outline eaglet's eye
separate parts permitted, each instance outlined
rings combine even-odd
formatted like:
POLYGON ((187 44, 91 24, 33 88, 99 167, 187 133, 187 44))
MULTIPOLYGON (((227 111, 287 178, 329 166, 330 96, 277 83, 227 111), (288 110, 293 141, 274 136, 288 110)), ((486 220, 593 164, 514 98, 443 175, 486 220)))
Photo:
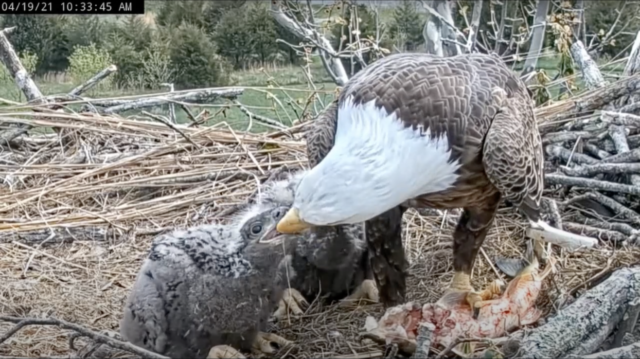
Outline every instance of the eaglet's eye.
POLYGON ((262 225, 260 224, 256 224, 252 226, 251 229, 252 234, 259 234, 262 230, 262 225))

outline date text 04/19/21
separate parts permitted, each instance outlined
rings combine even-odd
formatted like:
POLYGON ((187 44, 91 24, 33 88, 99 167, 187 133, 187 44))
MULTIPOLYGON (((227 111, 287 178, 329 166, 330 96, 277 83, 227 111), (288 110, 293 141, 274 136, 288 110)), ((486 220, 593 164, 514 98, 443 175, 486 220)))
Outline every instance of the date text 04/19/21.
POLYGON ((5 1, 0 1, 0 14, 14 14, 27 15, 50 14, 67 14, 92 15, 109 14, 144 14, 144 1, 138 0, 124 1, 120 0, 116 0, 62 1, 61 0, 55 1, 31 1, 27 0, 5 1))

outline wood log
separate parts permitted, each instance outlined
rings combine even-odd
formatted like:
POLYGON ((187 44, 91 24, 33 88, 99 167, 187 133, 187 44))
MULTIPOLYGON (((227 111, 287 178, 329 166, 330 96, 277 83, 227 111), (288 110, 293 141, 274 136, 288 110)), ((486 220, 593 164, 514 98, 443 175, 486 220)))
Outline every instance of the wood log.
POLYGON ((635 359, 640 358, 640 342, 638 342, 633 344, 622 347, 609 350, 597 353, 586 355, 571 355, 564 357, 567 359, 635 359))
POLYGON ((613 182, 604 181, 582 178, 570 177, 558 174, 545 174, 545 183, 552 185, 556 184, 566 186, 575 186, 600 190, 611 192, 616 192, 630 194, 638 196, 640 193, 640 187, 630 185, 620 184, 613 182))
POLYGON ((591 58, 583 44, 579 39, 571 45, 570 50, 573 59, 580 69, 585 83, 589 89, 600 88, 604 87, 607 83, 601 73, 595 61, 591 58))
POLYGON ((602 328, 615 321, 616 311, 625 311, 634 299, 640 296, 640 268, 633 267, 620 269, 612 273, 610 277, 585 293, 555 316, 548 318, 546 324, 532 330, 519 342, 518 357, 530 359, 553 359, 563 357, 579 346, 602 328))

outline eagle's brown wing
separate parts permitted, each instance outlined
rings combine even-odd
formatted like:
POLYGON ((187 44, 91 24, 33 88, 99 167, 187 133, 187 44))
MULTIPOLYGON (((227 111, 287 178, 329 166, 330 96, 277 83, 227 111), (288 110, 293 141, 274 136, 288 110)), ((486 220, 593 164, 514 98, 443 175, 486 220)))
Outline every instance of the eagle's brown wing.
MULTIPOLYGON (((370 268, 376 281, 379 291, 380 299, 385 308, 405 302, 406 288, 406 276, 408 265, 405 254, 401 236, 403 208, 396 207, 366 222, 366 236, 370 264, 370 268)), ((334 100, 324 112, 319 115, 307 130, 306 135, 308 160, 311 167, 315 167, 326 156, 333 146, 336 128, 338 103, 334 100)))

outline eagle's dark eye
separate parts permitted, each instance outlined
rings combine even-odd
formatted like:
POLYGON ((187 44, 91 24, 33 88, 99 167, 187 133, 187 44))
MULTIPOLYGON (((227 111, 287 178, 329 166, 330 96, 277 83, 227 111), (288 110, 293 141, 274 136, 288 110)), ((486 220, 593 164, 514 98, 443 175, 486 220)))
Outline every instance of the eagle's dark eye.
POLYGON ((256 224, 252 226, 251 229, 252 234, 259 234, 262 230, 262 225, 260 224, 256 224))

